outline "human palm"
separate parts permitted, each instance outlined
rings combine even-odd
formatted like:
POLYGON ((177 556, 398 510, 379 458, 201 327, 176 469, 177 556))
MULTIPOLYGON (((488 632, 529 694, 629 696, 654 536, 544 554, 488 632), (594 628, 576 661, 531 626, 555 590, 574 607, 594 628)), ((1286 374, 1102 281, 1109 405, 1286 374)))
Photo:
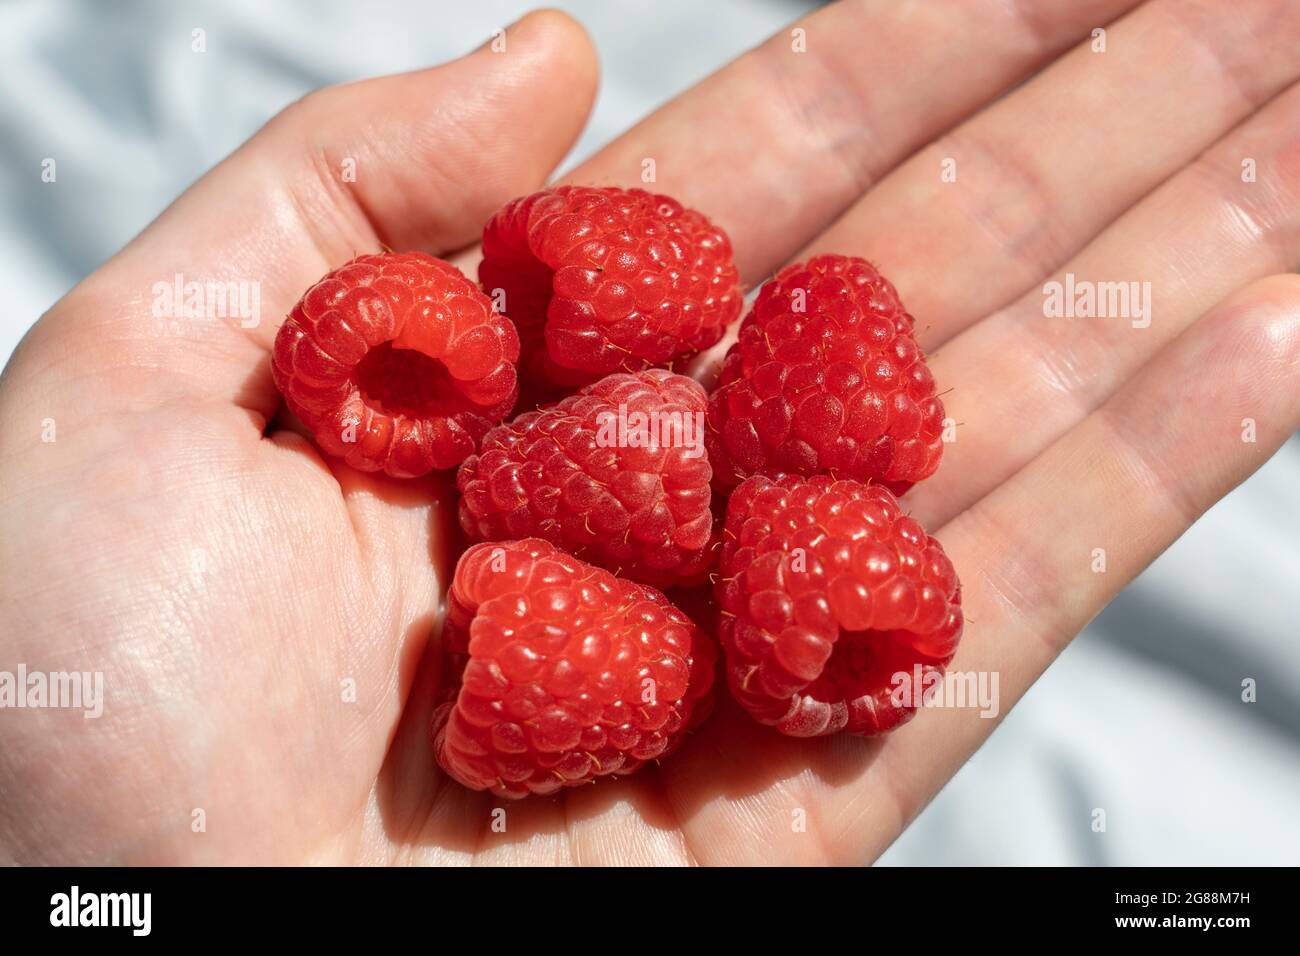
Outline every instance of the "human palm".
MULTIPOLYGON (((594 57, 583 33, 563 15, 543 12, 513 26, 500 53, 489 46, 442 68, 324 90, 287 109, 40 320, 0 379, 0 469, 4 514, 0 669, 103 671, 108 703, 98 721, 69 710, 0 711, 0 862, 861 862, 882 851, 996 726, 968 709, 931 709, 884 740, 784 738, 750 721, 721 693, 715 716, 663 765, 554 797, 504 804, 449 782, 433 764, 427 724, 438 679, 437 616, 457 551, 454 483, 445 475, 403 482, 325 461, 282 415, 267 356, 279 318, 317 277, 362 251, 420 248, 473 265, 477 230, 502 201, 537 188, 577 136, 595 89, 594 57), (245 329, 237 318, 161 324, 151 311, 151 287, 173 278, 260 282, 262 323, 245 329)), ((813 251, 867 255, 894 279, 917 322, 957 432, 938 474, 904 499, 944 544, 962 578, 969 625, 953 668, 999 673, 1003 714, 1087 621, 1205 509, 1263 463, 1300 423, 1300 278, 1290 275, 1299 254, 1300 14, 1293 5, 1101 1, 1024 6, 988 4, 841 3, 817 13, 677 99, 573 172, 572 181, 637 185, 652 158, 657 189, 700 208, 729 230, 748 284, 813 251), (1150 281, 1153 320, 1045 318, 1042 284, 1069 273, 1084 281, 1150 281), (1109 21, 1103 53, 1088 34, 1109 21)), ((695 364, 707 380, 723 347, 695 364)))

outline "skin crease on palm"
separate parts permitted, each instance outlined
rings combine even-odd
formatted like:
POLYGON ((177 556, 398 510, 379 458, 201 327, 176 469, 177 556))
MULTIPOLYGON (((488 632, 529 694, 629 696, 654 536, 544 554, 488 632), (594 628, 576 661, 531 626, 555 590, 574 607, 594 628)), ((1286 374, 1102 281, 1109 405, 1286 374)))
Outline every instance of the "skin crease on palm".
MULTIPOLYGON (((880 854, 997 726, 973 710, 931 709, 886 739, 787 740, 747 719, 722 694, 715 716, 670 759, 628 778, 507 805, 506 832, 491 830, 493 798, 452 784, 434 766, 426 728, 437 678, 436 623, 456 552, 451 476, 400 482, 325 461, 280 413, 267 353, 279 321, 309 284, 359 251, 423 249, 472 267, 481 224, 505 200, 541 187, 581 130, 597 88, 596 55, 581 28, 562 14, 541 11, 509 28, 505 53, 483 48, 443 67, 320 91, 289 107, 46 314, 24 340, 0 379, 0 669, 103 671, 107 701, 101 719, 56 709, 0 712, 0 863, 863 863, 880 854), (220 320, 158 334, 149 289, 179 272, 189 279, 260 280, 263 322, 249 330, 220 320), (342 158, 356 158, 357 182, 340 182, 342 158), (44 420, 55 420, 57 440, 41 441, 44 420)), ((1002 715, 1103 605, 1219 498, 1263 464, 1300 423, 1300 247, 1300 10, 1287 1, 1109 0, 894 2, 832 4, 803 20, 807 52, 794 52, 787 29, 644 120, 566 178, 579 183, 639 185, 643 158, 656 159, 657 188, 705 211, 730 231, 747 286, 818 250, 867 256, 892 278, 917 321, 958 434, 935 477, 905 499, 944 544, 962 578, 969 623, 953 669, 999 672, 1002 715), (1070 272, 1080 279, 1151 281, 1153 323, 1043 317, 1042 283, 1070 272), (1107 572, 1092 573, 1092 549, 1106 548, 1107 572), (940 179, 943 159, 956 159, 957 182, 940 179), (1097 26, 1106 27, 1105 53, 1090 46, 1097 26), (1243 182, 1242 159, 1253 158, 1258 179, 1243 182), (1257 442, 1242 441, 1244 418, 1256 422, 1257 442)), ((695 364, 703 380, 714 372, 721 347, 695 364)))

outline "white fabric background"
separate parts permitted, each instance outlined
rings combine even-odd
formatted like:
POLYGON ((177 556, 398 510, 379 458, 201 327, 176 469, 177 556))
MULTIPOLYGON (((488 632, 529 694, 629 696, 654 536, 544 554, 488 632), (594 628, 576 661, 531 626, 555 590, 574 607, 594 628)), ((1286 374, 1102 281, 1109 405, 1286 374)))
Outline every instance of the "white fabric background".
MULTIPOLYGON (((1300 863, 1300 548, 1300 441, 1293 439, 1260 473, 1213 510, 1102 614, 884 858, 883 863, 1021 864, 1300 863), (1259 703, 1240 703, 1240 680, 1248 675, 1259 680, 1259 703), (1092 810, 1107 812, 1107 832, 1092 832, 1092 810)), ((528 9, 520 2, 221 3, 56 3, 8 2, 0 10, 0 359, 5 359, 38 315, 144 226, 176 195, 290 100, 319 85, 427 65, 465 52, 528 9), (39 165, 45 156, 58 159, 58 184, 42 184, 39 165), (206 29, 208 53, 191 53, 190 30, 206 29)), ((625 0, 557 3, 575 14, 593 34, 601 53, 605 81, 593 120, 573 155, 586 155, 627 125, 810 7, 799 0, 663 0, 653 5, 625 0)))

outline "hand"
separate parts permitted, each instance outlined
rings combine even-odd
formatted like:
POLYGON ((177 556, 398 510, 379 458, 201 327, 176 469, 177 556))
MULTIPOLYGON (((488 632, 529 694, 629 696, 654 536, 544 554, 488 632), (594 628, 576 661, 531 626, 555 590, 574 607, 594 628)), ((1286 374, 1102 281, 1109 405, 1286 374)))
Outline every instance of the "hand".
MULTIPOLYGON (((420 248, 446 256, 468 247, 499 203, 538 187, 575 139, 595 92, 594 53, 567 17, 542 12, 511 27, 503 54, 485 48, 444 67, 321 91, 290 107, 44 316, 23 342, 0 381, 0 485, 4 510, 0 670, 103 672, 107 703, 99 720, 61 709, 0 711, 0 862, 865 862, 885 848, 996 726, 968 709, 928 710, 885 740, 779 738, 721 699, 715 717, 663 766, 549 799, 508 804, 506 833, 491 830, 493 797, 467 792, 435 770, 426 733, 438 662, 429 641, 454 559, 455 496, 449 476, 404 483, 328 462, 281 420, 267 354, 278 320, 317 277, 361 251, 420 248), (153 284, 183 278, 259 283, 262 323, 245 329, 239 319, 161 322, 152 315, 153 284), (357 181, 339 177, 350 157, 357 181)), ((916 316, 957 432, 937 476, 908 495, 914 513, 940 537, 962 577, 969 624, 953 669, 999 672, 1002 714, 1095 613, 1209 506, 1258 467, 1300 423, 1300 278, 1289 275, 1300 251, 1300 88, 1300 12, 1292 5, 1063 0, 1030 8, 993 1, 909 6, 870 2, 837 4, 805 19, 806 53, 784 32, 642 122, 568 178, 639 186, 643 158, 656 159, 657 189, 703 209, 730 231, 748 284, 817 250, 864 255, 880 263, 916 316), (1043 283, 1069 273, 1079 281, 1150 281, 1153 320, 1044 317, 1043 283), (1108 22, 1104 54, 1086 46, 1090 29, 1108 22), (1243 182, 1243 159, 1254 159, 1258 181, 1243 182)))

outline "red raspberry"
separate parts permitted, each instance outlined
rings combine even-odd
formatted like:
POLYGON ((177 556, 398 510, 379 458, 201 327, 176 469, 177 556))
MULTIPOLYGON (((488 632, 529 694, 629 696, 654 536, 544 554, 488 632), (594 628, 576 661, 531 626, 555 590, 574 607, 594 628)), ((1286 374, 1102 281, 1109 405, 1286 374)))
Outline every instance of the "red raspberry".
POLYGON ((741 311, 742 297, 728 236, 704 216, 670 198, 634 189, 561 186, 509 202, 485 226, 479 277, 486 291, 505 290, 504 310, 518 326, 525 358, 524 378, 538 386, 582 384, 607 373, 661 365, 712 346, 741 311))
POLYGON ((452 468, 470 454, 483 433, 509 413, 517 397, 518 338, 510 321, 492 310, 491 302, 455 267, 423 253, 385 253, 359 257, 325 276, 305 293, 276 335, 272 365, 273 376, 290 409, 304 422, 324 451, 363 471, 382 470, 395 477, 416 477, 436 468, 452 468))
POLYGON ((579 556, 643 582, 663 586, 704 580, 713 556, 710 467, 702 444, 706 395, 697 382, 661 369, 610 375, 557 404, 523 414, 487 433, 478 453, 465 460, 458 474, 461 524, 474 540, 496 540, 538 536, 579 556))
POLYGON ((449 597, 444 636, 444 690, 433 716, 432 729, 437 760, 448 774, 467 787, 509 797, 551 793, 610 775, 625 775, 671 752, 709 712, 715 655, 712 643, 657 590, 613 576, 534 538, 515 542, 477 544, 464 553, 457 567, 449 597))
POLYGON ((759 721, 792 736, 819 736, 844 731, 865 736, 887 732, 912 717, 915 707, 891 699, 894 674, 924 675, 917 696, 951 659, 963 628, 959 580, 940 544, 913 519, 902 514, 897 500, 885 487, 825 476, 769 478, 757 475, 735 490, 728 504, 718 592, 723 609, 719 635, 726 653, 728 683, 736 699, 759 721))
POLYGON ((863 480, 883 481, 897 494, 936 471, 941 453, 944 409, 913 333, 914 320, 902 307, 894 287, 868 261, 853 257, 825 255, 786 268, 763 287, 724 362, 718 387, 710 401, 708 445, 718 488, 732 488, 750 474, 773 472, 805 474, 826 473, 863 480))

